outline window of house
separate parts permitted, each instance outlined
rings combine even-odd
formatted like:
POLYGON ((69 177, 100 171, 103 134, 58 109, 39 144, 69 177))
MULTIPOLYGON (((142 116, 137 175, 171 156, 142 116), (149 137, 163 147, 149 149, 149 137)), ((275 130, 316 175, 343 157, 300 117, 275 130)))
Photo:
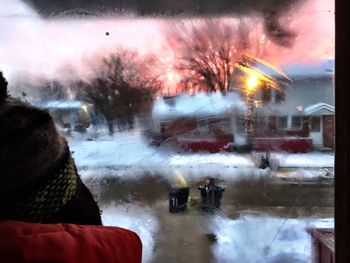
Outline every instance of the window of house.
POLYGON ((302 129, 304 117, 292 115, 313 112, 321 102, 334 106, 333 90, 334 42, 334 0, 309 0, 301 1, 285 0, 283 7, 271 5, 271 1, 261 0, 255 7, 255 1, 177 1, 176 6, 169 1, 152 1, 134 0, 131 6, 124 1, 61 0, 59 5, 39 0, 2 0, 0 14, 0 68, 10 83, 9 94, 30 102, 52 99, 80 100, 93 105, 97 113, 93 122, 101 123, 96 130, 93 123, 83 132, 75 131, 65 136, 82 179, 94 195, 102 212, 103 223, 130 229, 139 235, 143 244, 143 262, 267 262, 310 262, 312 256, 311 241, 307 228, 317 226, 334 228, 334 142, 330 139, 325 143, 324 129, 333 130, 332 122, 325 124, 318 115, 309 118, 310 131, 302 129), (210 185, 213 178, 217 188, 210 185))
POLYGON ((302 128, 303 124, 303 117, 299 116, 292 116, 292 120, 291 127, 293 130, 297 130, 302 128))
POLYGON ((275 94, 274 99, 275 103, 283 103, 285 100, 285 95, 284 91, 280 90, 275 90, 275 94))
POLYGON ((277 125, 278 129, 287 129, 288 127, 288 117, 284 116, 282 117, 277 117, 277 125))
POLYGON ((263 89, 262 87, 261 94, 261 99, 263 104, 266 104, 271 102, 271 98, 272 94, 271 89, 270 87, 264 87, 263 89))
POLYGON ((319 116, 315 116, 310 118, 310 125, 311 127, 310 131, 313 132, 320 132, 321 128, 321 118, 319 116))

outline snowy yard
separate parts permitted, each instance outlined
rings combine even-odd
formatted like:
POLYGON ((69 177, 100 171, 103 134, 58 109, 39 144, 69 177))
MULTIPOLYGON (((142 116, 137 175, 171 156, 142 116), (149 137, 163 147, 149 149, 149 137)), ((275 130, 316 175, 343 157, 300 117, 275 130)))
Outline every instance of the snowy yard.
MULTIPOLYGON (((309 262, 311 255, 311 240, 307 230, 311 226, 324 227, 334 227, 334 219, 319 215, 315 216, 302 213, 297 217, 286 214, 279 216, 262 207, 255 210, 243 205, 238 217, 232 219, 224 213, 211 216, 207 215, 186 219, 189 215, 172 215, 168 213, 166 199, 166 189, 154 189, 155 201, 142 203, 143 197, 136 199, 129 191, 140 190, 134 186, 133 190, 127 189, 123 190, 127 196, 131 196, 131 202, 118 200, 116 196, 114 201, 106 201, 101 207, 103 211, 103 224, 123 227, 135 231, 140 237, 143 243, 143 262, 160 262, 164 259, 154 254, 160 249, 164 249, 159 238, 168 235, 165 231, 185 232, 192 228, 192 235, 204 238, 207 233, 216 235, 216 241, 208 245, 202 249, 209 249, 214 262, 250 262, 254 263, 297 262, 309 262), (199 222, 204 221, 197 230, 190 226, 184 227, 183 222, 199 222)), ((234 186, 241 179, 263 178, 276 176, 281 178, 287 177, 312 179, 322 177, 326 171, 332 170, 334 163, 334 155, 329 153, 313 153, 301 154, 271 153, 271 161, 278 165, 278 169, 274 171, 258 169, 254 163, 254 154, 241 154, 228 152, 211 154, 207 153, 182 153, 163 147, 158 148, 150 145, 138 131, 118 133, 113 138, 109 137, 94 141, 87 141, 76 139, 71 139, 69 144, 80 173, 84 180, 103 181, 104 176, 130 182, 126 187, 136 180, 142 185, 140 178, 151 175, 155 178, 163 178, 168 182, 173 180, 176 173, 182 174, 185 179, 190 182, 199 181, 206 177, 212 176, 234 186)), ((289 209, 287 203, 294 200, 293 189, 286 191, 285 209, 289 209)), ((176 242, 185 242, 189 248, 193 245, 197 249, 196 241, 180 239, 176 242)), ((180 256, 175 253, 193 253, 176 250, 174 247, 174 251, 167 251, 175 257, 180 256)), ((271 192, 268 200, 276 193, 285 191, 276 189, 271 192)), ((256 191, 258 200, 259 194, 265 190, 258 187, 256 191)), ((226 199, 235 197, 228 191, 225 195, 226 199)), ((114 191, 122 192, 118 185, 114 191)), ((173 249, 171 241, 167 246, 173 249)), ((258 201, 256 209, 262 203, 258 201)))
MULTIPOLYGON (((127 178, 131 178, 142 176, 147 172, 150 174, 161 174, 165 176, 173 177, 173 173, 179 172, 186 178, 204 178, 210 176, 215 176, 227 180, 237 180, 247 178, 259 178, 265 176, 275 176, 286 177, 285 173, 272 173, 268 170, 263 170, 257 169, 253 162, 251 154, 241 154, 230 152, 225 152, 212 154, 208 153, 179 153, 172 149, 160 148, 150 146, 148 141, 137 130, 117 134, 113 137, 107 137, 102 140, 89 141, 76 139, 71 139, 69 144, 77 165, 83 177, 97 176, 101 173, 101 169, 108 169, 113 170, 115 176, 127 178)), ((294 171, 288 174, 289 177, 313 179, 321 177, 326 174, 330 174, 326 169, 332 170, 334 166, 334 154, 330 153, 325 153, 314 152, 303 154, 271 153, 271 162, 275 169, 284 168, 297 168, 299 171, 294 171)))
POLYGON ((217 216, 213 218, 211 227, 218 237, 217 243, 213 247, 214 254, 217 262, 244 262, 259 263, 288 262, 310 262, 311 258, 311 239, 307 231, 308 228, 313 227, 334 228, 334 219, 317 219, 303 218, 293 219, 273 217, 266 215, 245 214, 236 220, 232 220, 224 217, 217 216))
MULTIPOLYGON (((314 227, 330 228, 334 227, 334 219, 330 218, 321 219, 315 218, 302 218, 294 219, 272 216, 265 214, 248 212, 242 213, 240 217, 236 219, 231 219, 222 215, 208 216, 207 225, 203 225, 202 234, 203 236, 208 233, 216 235, 216 241, 209 246, 216 262, 238 262, 261 263, 290 262, 295 262, 302 263, 310 262, 311 254, 311 240, 310 236, 307 232, 307 228, 314 227)), ((136 232, 141 238, 143 245, 143 263, 153 262, 153 253, 157 241, 157 237, 164 234, 160 232, 160 224, 157 218, 154 209, 136 204, 132 205, 121 204, 119 205, 111 205, 103 210, 103 223, 107 225, 123 227, 136 232)), ((172 227, 181 228, 181 225, 172 227)))

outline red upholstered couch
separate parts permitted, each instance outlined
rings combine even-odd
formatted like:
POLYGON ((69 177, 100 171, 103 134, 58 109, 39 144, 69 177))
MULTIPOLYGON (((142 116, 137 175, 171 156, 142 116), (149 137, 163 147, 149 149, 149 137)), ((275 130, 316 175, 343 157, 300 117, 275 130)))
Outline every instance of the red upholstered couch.
POLYGON ((86 226, 70 224, 43 224, 12 221, 0 221, 0 262, 13 263, 21 262, 40 263, 46 263, 50 262, 59 263, 75 263, 79 262, 90 263, 95 262, 108 263, 112 262, 131 263, 141 262, 142 252, 142 244, 140 239, 137 234, 131 231, 117 227, 97 226, 86 226))

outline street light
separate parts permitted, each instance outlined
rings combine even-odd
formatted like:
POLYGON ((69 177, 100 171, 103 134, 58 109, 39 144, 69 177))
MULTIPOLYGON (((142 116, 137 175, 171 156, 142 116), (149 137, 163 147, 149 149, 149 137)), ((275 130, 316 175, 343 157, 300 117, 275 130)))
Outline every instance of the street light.
POLYGON ((249 74, 245 81, 244 90, 245 88, 246 99, 248 107, 247 116, 247 126, 246 128, 248 145, 249 144, 251 143, 251 135, 254 129, 253 124, 253 119, 254 103, 256 102, 255 97, 256 93, 258 89, 261 85, 262 79, 256 74, 253 73, 249 74))
POLYGON ((257 75, 253 74, 255 75, 251 75, 247 78, 245 88, 246 86, 246 91, 247 95, 248 95, 255 92, 260 83, 260 81, 257 75))

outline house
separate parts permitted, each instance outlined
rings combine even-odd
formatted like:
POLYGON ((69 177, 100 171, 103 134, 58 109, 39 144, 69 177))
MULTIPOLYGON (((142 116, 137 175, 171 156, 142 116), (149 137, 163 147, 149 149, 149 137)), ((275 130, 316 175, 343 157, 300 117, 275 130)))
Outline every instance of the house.
POLYGON ((89 127, 96 124, 97 119, 96 117, 96 113, 92 104, 86 102, 75 100, 46 100, 48 101, 32 102, 33 105, 48 111, 59 128, 64 132, 70 133, 72 131, 82 132, 86 132, 89 127))
POLYGON ((282 67, 282 71, 276 70, 255 60, 255 62, 238 73, 237 77, 231 84, 231 91, 226 94, 208 94, 200 93, 192 95, 182 94, 176 96, 159 98, 154 104, 149 128, 154 136, 162 140, 174 140, 183 147, 192 150, 203 150, 216 151, 231 147, 247 147, 263 151, 282 150, 296 152, 306 152, 318 148, 327 148, 334 149, 334 106, 333 71, 334 61, 325 61, 321 63, 308 65, 300 64, 290 64, 282 67), (255 74, 264 81, 259 82, 254 93, 247 95, 242 83, 251 74, 255 74), (252 122, 252 130, 249 130, 249 122, 252 122))
POLYGON ((281 67, 292 81, 289 86, 282 90, 268 90, 264 89, 259 93, 262 106, 257 108, 255 114, 257 124, 255 137, 275 137, 296 136, 304 138, 308 138, 312 140, 313 147, 318 148, 327 148, 334 149, 334 125, 335 118, 333 77, 334 59, 320 63, 307 65, 303 64, 292 64, 281 67))
POLYGON ((237 146, 246 145, 246 139, 243 121, 246 113, 246 106, 238 94, 232 93, 225 94, 211 93, 199 93, 194 95, 182 94, 176 96, 159 98, 154 105, 152 113, 152 120, 149 124, 149 129, 155 138, 162 140, 174 140, 184 148, 196 151, 199 150, 207 150, 211 152, 219 151, 232 144, 237 146))

